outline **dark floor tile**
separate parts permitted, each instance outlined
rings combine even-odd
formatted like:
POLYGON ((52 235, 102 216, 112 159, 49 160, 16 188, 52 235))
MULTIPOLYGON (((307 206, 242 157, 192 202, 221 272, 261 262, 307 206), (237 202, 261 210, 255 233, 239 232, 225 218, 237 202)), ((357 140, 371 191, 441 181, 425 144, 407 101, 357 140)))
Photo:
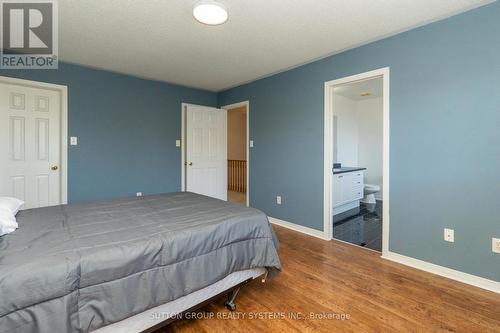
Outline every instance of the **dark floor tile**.
POLYGON ((382 247, 382 237, 375 239, 365 245, 366 248, 369 248, 373 250, 380 251, 381 251, 382 247))
POLYGON ((334 216, 334 221, 333 232, 334 238, 354 244, 367 247, 374 250, 381 251, 382 243, 382 201, 377 201, 376 207, 369 207, 362 203, 359 208, 357 208, 339 215, 334 216))

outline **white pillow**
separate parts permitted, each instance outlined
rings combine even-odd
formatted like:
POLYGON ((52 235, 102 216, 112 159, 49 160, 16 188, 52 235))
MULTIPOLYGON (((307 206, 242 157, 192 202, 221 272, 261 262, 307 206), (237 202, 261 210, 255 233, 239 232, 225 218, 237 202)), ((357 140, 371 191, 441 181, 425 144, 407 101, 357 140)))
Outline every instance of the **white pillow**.
POLYGON ((24 203, 24 201, 11 197, 0 197, 0 209, 4 208, 11 212, 14 216, 16 215, 20 208, 24 203))
POLYGON ((4 208, 0 208, 0 236, 10 233, 14 231, 18 228, 18 224, 14 215, 8 210, 4 208))

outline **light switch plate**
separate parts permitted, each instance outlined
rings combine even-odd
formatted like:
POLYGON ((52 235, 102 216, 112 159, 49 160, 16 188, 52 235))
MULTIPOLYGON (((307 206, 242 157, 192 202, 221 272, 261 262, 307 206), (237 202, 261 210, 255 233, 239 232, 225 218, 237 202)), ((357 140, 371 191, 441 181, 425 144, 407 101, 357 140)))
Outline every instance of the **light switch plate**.
POLYGON ((279 206, 280 204, 281 206, 282 200, 281 196, 277 195, 279 196, 276 196, 276 202, 279 206))
POLYGON ((75 146, 79 143, 77 142, 78 140, 76 136, 72 136, 71 138, 70 136, 70 145, 75 146))
POLYGON ((181 140, 176 140, 176 147, 181 147, 181 140))
POLYGON ((251 140, 249 142, 249 147, 252 148, 254 147, 254 142, 255 141, 251 140))
POLYGON ((495 253, 500 253, 500 238, 492 238, 492 251, 495 253))
POLYGON ((454 242, 454 230, 452 229, 445 228, 444 231, 444 240, 448 242, 454 242))

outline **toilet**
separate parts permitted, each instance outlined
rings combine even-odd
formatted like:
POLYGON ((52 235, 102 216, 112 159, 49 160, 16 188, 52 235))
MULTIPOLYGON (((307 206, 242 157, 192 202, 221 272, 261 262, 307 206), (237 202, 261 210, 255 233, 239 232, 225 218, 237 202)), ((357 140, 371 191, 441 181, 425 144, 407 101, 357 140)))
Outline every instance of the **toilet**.
POLYGON ((364 197, 362 200, 363 203, 368 204, 376 204, 375 193, 377 193, 381 190, 380 186, 372 184, 365 184, 364 187, 364 197))

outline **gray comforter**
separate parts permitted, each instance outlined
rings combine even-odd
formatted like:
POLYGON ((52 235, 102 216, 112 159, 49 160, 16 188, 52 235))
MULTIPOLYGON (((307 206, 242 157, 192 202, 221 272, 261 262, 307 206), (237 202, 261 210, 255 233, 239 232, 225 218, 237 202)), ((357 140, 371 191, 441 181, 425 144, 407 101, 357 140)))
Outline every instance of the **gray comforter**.
POLYGON ((257 210, 191 193, 173 193, 88 204, 75 204, 25 210, 18 214, 19 230, 0 238, 0 332, 87 332, 117 321, 185 295, 214 283, 235 271, 258 267, 267 267, 273 272, 281 269, 277 251, 278 243, 265 214, 257 210))

